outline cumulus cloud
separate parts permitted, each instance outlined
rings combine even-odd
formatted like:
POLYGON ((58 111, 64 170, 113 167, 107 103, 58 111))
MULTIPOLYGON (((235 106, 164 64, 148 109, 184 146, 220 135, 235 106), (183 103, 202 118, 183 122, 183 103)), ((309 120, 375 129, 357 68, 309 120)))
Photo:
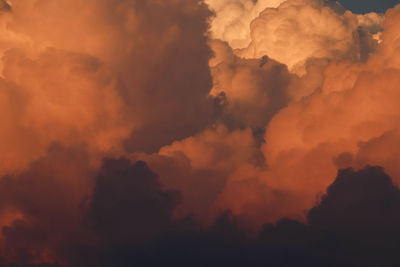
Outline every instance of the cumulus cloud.
MULTIPOLYGON (((179 202, 179 192, 164 189, 160 183, 157 174, 150 170, 144 162, 131 162, 127 159, 105 159, 100 170, 89 174, 81 173, 90 170, 85 153, 57 148, 53 148, 48 157, 34 163, 28 171, 18 177, 3 177, 0 188, 4 205, 0 208, 13 207, 24 211, 26 215, 3 229, 7 253, 2 261, 9 266, 130 266, 138 264, 145 266, 181 265, 202 266, 207 263, 216 266, 230 264, 234 266, 267 264, 273 266, 300 264, 311 266, 319 266, 328 259, 335 265, 348 266, 359 264, 366 266, 380 266, 382 260, 392 263, 398 263, 397 257, 399 228, 400 191, 380 167, 369 167, 359 171, 348 169, 340 171, 319 202, 307 214, 308 223, 283 218, 275 224, 265 223, 260 233, 254 234, 243 229, 243 218, 228 211, 220 214, 208 227, 204 227, 191 217, 177 220, 173 218, 172 211, 179 202), (70 192, 70 185, 83 189, 81 181, 67 183, 53 166, 69 157, 74 153, 80 165, 70 162, 74 168, 72 175, 81 174, 91 178, 90 183, 94 188, 92 196, 80 205, 78 200, 72 204, 64 193, 70 192), (38 177, 42 178, 36 187, 33 183, 38 177), (49 197, 53 198, 53 202, 44 201, 49 197), (331 254, 333 248, 337 253, 331 254)), ((76 194, 79 201, 82 191, 76 194)))
POLYGON ((50 144, 57 142, 67 145, 87 144, 93 152, 104 152, 121 149, 121 141, 128 136, 134 123, 126 121, 124 104, 117 90, 117 82, 111 71, 98 60, 85 55, 62 51, 55 49, 49 49, 32 58, 21 50, 10 50, 3 57, 4 68, 0 94, 2 127, 0 131, 1 140, 3 140, 1 147, 1 156, 0 173, 18 170, 45 153, 50 144))
MULTIPOLYGON (((177 207, 174 213, 175 217, 180 218, 191 215, 203 223, 207 224, 214 220, 215 215, 221 211, 221 206, 215 203, 219 195, 224 189, 228 178, 235 170, 240 165, 246 162, 252 166, 263 162, 262 155, 257 147, 257 143, 250 129, 231 131, 223 125, 219 125, 213 128, 210 128, 199 134, 181 141, 177 141, 168 146, 162 148, 157 154, 147 155, 142 153, 133 155, 134 159, 146 161, 151 169, 158 173, 161 181, 167 188, 180 190, 182 197, 182 202, 177 207)), ((227 208, 222 207, 223 211, 227 208)))
POLYGON ((262 59, 246 59, 240 58, 234 55, 232 50, 226 43, 216 40, 212 40, 210 45, 214 52, 214 56, 210 61, 210 68, 213 81, 213 87, 209 94, 214 98, 220 99, 224 105, 222 112, 222 121, 231 127, 250 127, 254 129, 263 129, 268 122, 275 113, 288 103, 289 97, 286 89, 291 78, 286 66, 266 57, 262 59))
POLYGON ((193 169, 216 169, 227 170, 232 169, 232 166, 244 162, 253 158, 256 150, 255 149, 254 139, 250 130, 248 130, 229 132, 227 128, 223 126, 217 126, 216 128, 207 130, 196 136, 188 138, 179 142, 175 142, 169 146, 161 149, 159 153, 161 155, 172 155, 177 153, 181 153, 188 158, 193 169))
POLYGON ((94 192, 89 204, 89 223, 97 234, 112 245, 135 243, 139 244, 153 238, 167 229, 171 227, 172 219, 171 215, 174 207, 180 200, 179 192, 163 190, 161 185, 158 180, 158 176, 150 170, 144 162, 137 162, 133 164, 127 159, 122 158, 120 159, 105 159, 99 172, 96 178, 96 185, 94 188, 94 192), (110 217, 122 219, 114 219, 110 220, 110 217))
POLYGON ((400 110, 398 106, 400 75, 399 36, 400 10, 396 7, 384 15, 375 13, 356 15, 334 2, 315 0, 262 1, 238 0, 215 1, 179 0, 89 0, 84 2, 77 0, 16 0, 11 3, 0 0, 0 205, 1 247, 0 266, 106 266, 211 265, 253 265, 292 266, 295 262, 309 266, 320 266, 328 260, 335 266, 382 266, 381 259, 396 263, 391 248, 396 248, 399 200, 397 184, 400 180, 398 156, 400 110), (353 254, 351 259, 346 258, 346 251, 363 252, 353 254), (332 248, 339 253, 337 257, 329 255, 332 248), (359 240, 366 246, 360 246, 353 240, 359 240))
MULTIPOLYGON (((265 178, 279 186, 287 187, 299 192, 303 191, 305 195, 310 195, 310 189, 309 185, 313 185, 314 195, 328 185, 336 167, 333 159, 339 157, 345 152, 355 155, 365 150, 359 147, 367 147, 370 142, 374 143, 376 139, 383 138, 388 134, 392 132, 391 136, 397 136, 398 128, 397 123, 399 115, 396 100, 398 77, 397 56, 398 52, 395 25, 399 17, 398 9, 392 9, 386 16, 385 29, 382 42, 378 48, 378 53, 372 55, 366 63, 333 62, 328 65, 324 72, 324 81, 321 89, 309 96, 297 102, 292 103, 286 108, 280 111, 269 124, 265 138, 266 142, 263 150, 270 172, 265 178), (314 177, 326 177, 326 179, 316 178, 314 177)), ((392 137, 393 146, 397 141, 392 137)), ((393 174, 393 179, 397 181, 397 176, 393 174)), ((370 151, 368 155, 373 155, 374 151, 370 151)), ((308 206, 313 202, 311 197, 308 206)), ((346 159, 347 165, 352 164, 346 159)), ((365 159, 363 164, 369 164, 365 159)))
POLYGON ((2 227, 1 240, 1 255, 6 263, 21 264, 37 264, 45 262, 65 262, 70 256, 71 249, 81 241, 83 246, 89 235, 82 226, 81 204, 84 198, 91 193, 93 184, 93 175, 95 170, 91 168, 87 152, 78 148, 65 148, 58 146, 54 146, 49 149, 48 155, 32 163, 27 170, 17 175, 2 176, 0 182, 1 202, 0 211, 1 215, 10 217, 11 223, 2 227))
MULTIPOLYGON (((115 143, 111 144, 111 140, 97 141, 108 147, 117 146, 124 139, 126 148, 131 151, 155 151, 161 146, 196 133, 211 121, 219 104, 207 97, 211 84, 211 80, 208 67, 208 60, 211 54, 204 34, 207 28, 207 18, 210 13, 205 5, 200 5, 195 1, 168 2, 148 1, 88 1, 83 4, 79 1, 42 1, 31 0, 23 2, 17 1, 12 2, 12 12, 1 16, 4 34, 3 52, 18 48, 18 52, 2 53, 6 56, 2 64, 8 64, 9 68, 14 64, 11 60, 18 60, 22 64, 23 60, 15 55, 19 53, 32 61, 41 60, 50 53, 45 51, 49 48, 64 55, 66 59, 59 56, 52 61, 47 60, 48 64, 55 64, 57 68, 67 64, 77 64, 66 58, 81 55, 81 61, 87 61, 87 71, 92 71, 88 65, 93 64, 101 65, 105 73, 99 73, 97 79, 101 79, 108 91, 107 96, 97 89, 92 93, 99 92, 98 97, 108 101, 92 109, 105 108, 104 114, 97 113, 98 118, 102 117, 106 130, 98 129, 102 139, 115 139, 115 143), (119 124, 117 116, 123 117, 123 125, 115 127, 115 123, 119 124), (112 122, 107 122, 107 116, 113 116, 112 122), (106 131, 111 126, 113 133, 106 131), (159 132, 157 137, 150 133, 159 132), (73 16, 74 20, 66 19, 73 16), (152 20, 155 15, 158 19, 152 20), (169 65, 174 61, 174 66, 169 65)), ((43 81, 25 81, 32 91, 46 83, 60 83, 69 78, 53 75, 55 81, 50 81, 51 73, 38 73, 38 78, 43 81)), ((65 89, 56 90, 59 85, 49 85, 55 92, 76 90, 82 92, 72 79, 71 83, 64 83, 65 89)), ((83 117, 76 124, 83 124, 88 116, 97 116, 87 114, 76 114, 72 112, 71 117, 83 117)), ((77 97, 74 103, 64 102, 85 107, 90 105, 77 97)), ((83 66, 81 70, 75 69, 76 75, 87 77, 83 66)), ((5 80, 9 79, 12 71, 4 69, 5 80)), ((63 132, 63 128, 53 123, 59 132, 63 132)), ((81 92, 88 98, 97 97, 81 92)), ((45 70, 54 71, 49 65, 45 70)), ((10 77, 17 80, 22 76, 10 77)), ((68 77, 69 72, 61 70, 68 77)), ((54 141, 63 141, 61 137, 54 141)), ((94 141, 98 137, 89 137, 94 141)), ((64 119, 59 117, 57 123, 64 119)), ((14 67, 14 71, 21 71, 14 67)), ((33 64, 29 66, 36 68, 33 64)), ((86 113, 91 109, 87 108, 86 113)))
MULTIPOLYGON (((283 65, 266 57, 256 59, 243 59, 234 54, 226 42, 215 40, 209 42, 214 52, 214 56, 209 62, 213 79, 213 87, 210 96, 223 100, 224 105, 222 121, 231 128, 239 127, 252 129, 254 140, 243 146, 237 140, 230 150, 221 149, 228 139, 223 135, 215 135, 211 144, 213 150, 197 142, 209 135, 208 129, 202 134, 175 143, 160 150, 160 154, 169 158, 173 161, 184 159, 187 177, 191 177, 199 169, 209 172, 209 177, 221 177, 214 183, 204 182, 214 188, 218 194, 198 194, 209 197, 205 203, 213 210, 231 209, 234 215, 247 218, 247 222, 257 228, 263 222, 267 220, 275 221, 284 216, 295 218, 304 218, 304 210, 310 208, 315 201, 315 197, 330 184, 338 166, 352 166, 360 168, 368 164, 368 160, 359 155, 360 160, 338 164, 338 160, 342 155, 358 153, 361 142, 367 142, 395 129, 396 113, 394 106, 396 77, 396 58, 390 48, 397 43, 391 39, 394 35, 396 9, 387 14, 384 27, 383 42, 376 48, 378 52, 370 55, 363 60, 337 57, 307 58, 305 65, 306 74, 301 77, 288 73, 283 65), (231 151, 232 158, 236 152, 243 153, 245 146, 253 146, 257 161, 245 157, 233 162, 229 159, 226 166, 233 166, 222 174, 215 153, 220 150, 217 155, 224 155, 224 151, 231 151), (257 137, 257 129, 262 128, 266 125, 267 130, 263 140, 257 137), (261 147, 264 156, 260 156, 258 148, 265 141, 261 147)), ((362 31, 366 30, 370 41, 374 31, 379 33, 382 21, 380 16, 372 14, 365 15, 363 23, 357 17, 336 4, 328 4, 316 1, 311 3, 302 1, 299 6, 309 10, 321 8, 316 14, 326 12, 342 23, 342 29, 356 39, 348 39, 349 44, 358 46, 362 31)), ((193 194, 193 186, 187 185, 179 188, 179 182, 170 183, 183 191, 187 198, 193 194)), ((187 202, 185 210, 198 210, 200 200, 187 202)), ((282 8, 291 8, 295 1, 283 5, 269 12, 277 12, 282 8)), ((389 159, 371 160, 371 164, 385 164, 389 159)), ((390 174, 397 179, 391 163, 390 174)), ((204 214, 208 214, 207 209, 202 208, 204 214)), ((326 49, 320 42, 320 49, 326 49)), ((240 140, 248 140, 243 135, 240 140)), ((191 184, 189 178, 184 182, 191 184)))
POLYGON ((308 214, 308 220, 312 226, 339 231, 347 230, 355 235, 359 232, 370 232, 371 236, 376 231, 388 231, 397 228, 399 219, 398 210, 400 206, 400 193, 399 188, 394 185, 390 177, 385 174, 382 168, 376 167, 370 167, 356 172, 351 169, 347 169, 340 171, 335 181, 327 189, 327 193, 323 196, 319 205, 311 209, 308 214))
MULTIPOLYGON (((304 75, 300 77, 286 72, 282 65, 259 54, 257 60, 239 58, 227 43, 217 40, 209 41, 215 55, 209 62, 213 79, 212 96, 224 100, 225 123, 231 127, 251 127, 257 144, 257 129, 267 124, 267 131, 262 141, 267 143, 261 146, 266 164, 244 161, 234 164, 235 168, 223 179, 225 183, 214 203, 215 207, 231 209, 235 215, 244 215, 255 225, 266 220, 276 220, 283 216, 302 217, 304 210, 312 206, 316 196, 328 186, 338 167, 349 166, 361 168, 367 164, 383 164, 396 181, 398 172, 390 156, 384 152, 374 155, 372 150, 368 152, 368 159, 362 148, 385 133, 395 131, 397 114, 394 102, 396 98, 397 71, 395 31, 396 9, 389 11, 383 24, 382 16, 374 13, 357 16, 345 10, 339 4, 314 1, 288 1, 276 9, 266 9, 264 13, 278 17, 288 11, 286 19, 293 22, 286 29, 294 31, 295 27, 302 24, 291 21, 302 17, 291 15, 290 10, 304 10, 318 16, 327 13, 321 19, 331 19, 342 25, 336 27, 336 37, 321 27, 321 34, 336 39, 340 44, 344 39, 350 49, 348 55, 338 56, 336 47, 334 55, 319 57, 314 50, 308 55, 299 49, 299 53, 304 57, 304 75), (382 40, 379 45, 372 35, 380 32, 384 29, 382 40), (281 209, 273 209, 277 205, 281 209)), ((181 142, 179 146, 181 151, 201 151, 201 149, 191 149, 190 138, 181 142)), ((310 41, 306 37, 306 32, 299 33, 299 39, 295 43, 300 45, 310 41)), ((200 156, 201 160, 209 165, 210 171, 214 168, 209 160, 211 156, 200 156)), ((331 48, 320 42, 313 46, 320 51, 331 48)), ((318 35, 318 31, 304 26, 310 33, 318 35)), ((288 53, 296 50, 283 45, 288 53)), ((380 150, 384 150, 390 144, 382 144, 380 150)), ((278 39, 284 40, 283 36, 276 35, 278 39)), ((259 29, 269 28, 262 24, 259 29)), ((216 143, 224 143, 223 138, 216 143)), ((189 157, 189 162, 197 162, 189 157)), ((393 142, 396 135, 391 134, 393 142)), ((178 158, 170 153, 169 157, 178 158)), ((263 45, 269 40, 262 40, 263 45)), ((313 17, 309 15, 304 21, 313 17)), ((201 155, 208 155, 202 151, 201 155)))
POLYGON ((212 38, 222 40, 228 42, 231 47, 235 49, 247 47, 251 41, 250 34, 250 24, 265 8, 276 7, 281 3, 285 1, 283 0, 222 0, 206 0, 206 2, 210 8, 215 14, 211 21, 211 27, 210 29, 212 38))
POLYGON ((290 0, 283 3, 278 8, 267 8, 255 19, 251 22, 251 37, 252 41, 248 47, 237 51, 237 54, 246 58, 257 58, 267 55, 272 58, 287 65, 290 70, 298 74, 305 74, 304 65, 309 58, 348 59, 353 60, 357 60, 361 59, 363 55, 361 53, 362 39, 358 30, 359 23, 357 17, 349 11, 346 11, 340 4, 325 1, 305 0, 290 0))

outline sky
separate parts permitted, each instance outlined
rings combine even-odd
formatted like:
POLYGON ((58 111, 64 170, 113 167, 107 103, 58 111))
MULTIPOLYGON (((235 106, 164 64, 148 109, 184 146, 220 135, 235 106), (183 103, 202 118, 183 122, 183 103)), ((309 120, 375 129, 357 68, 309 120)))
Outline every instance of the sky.
POLYGON ((350 10, 356 13, 378 12, 383 13, 388 9, 393 7, 399 3, 397 0, 365 0, 361 1, 359 0, 340 0, 339 2, 345 7, 350 10))
POLYGON ((400 228, 400 45, 400 5, 394 7, 397 2, 347 1, 342 3, 317 0, 0 0, 0 266, 9 267, 252 266, 290 267, 315 266, 373 267, 400 266, 399 248, 400 228))

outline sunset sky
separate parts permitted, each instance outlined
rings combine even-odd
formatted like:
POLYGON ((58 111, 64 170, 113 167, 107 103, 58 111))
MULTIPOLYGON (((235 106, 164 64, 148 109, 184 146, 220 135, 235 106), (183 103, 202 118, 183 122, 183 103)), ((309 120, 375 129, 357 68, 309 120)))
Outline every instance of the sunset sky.
POLYGON ((0 0, 0 267, 110 267, 185 266, 348 267, 400 267, 400 55, 400 4, 397 0, 197 0, 0 0))

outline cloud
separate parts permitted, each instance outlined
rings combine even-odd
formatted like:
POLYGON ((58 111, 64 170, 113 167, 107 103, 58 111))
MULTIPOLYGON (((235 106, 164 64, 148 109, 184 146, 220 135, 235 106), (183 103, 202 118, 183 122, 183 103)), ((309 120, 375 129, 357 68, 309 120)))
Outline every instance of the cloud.
MULTIPOLYGON (((222 100, 224 105, 222 122, 228 126, 229 132, 234 133, 236 128, 250 128, 255 141, 244 143, 237 141, 230 148, 232 157, 237 152, 244 155, 245 148, 251 146, 256 159, 245 156, 234 162, 226 160, 226 166, 233 166, 222 174, 214 154, 229 139, 225 135, 214 135, 211 145, 204 146, 199 140, 210 134, 209 130, 161 149, 161 155, 184 163, 186 177, 191 177, 196 170, 208 171, 207 175, 215 177, 215 183, 203 182, 215 189, 204 187, 214 194, 201 193, 209 210, 231 209, 235 216, 243 216, 247 222, 255 228, 265 221, 275 221, 283 217, 304 218, 304 211, 314 204, 315 196, 319 194, 331 183, 338 166, 362 168, 369 164, 379 164, 386 168, 395 181, 399 173, 395 165, 395 159, 384 152, 390 144, 384 144, 377 155, 371 148, 367 156, 361 154, 362 143, 367 143, 391 131, 396 132, 396 109, 394 103, 397 80, 397 56, 391 47, 396 47, 395 23, 397 11, 393 10, 387 13, 381 43, 376 47, 377 51, 367 57, 365 61, 334 58, 307 59, 305 66, 306 74, 300 77, 286 72, 284 66, 266 57, 255 60, 236 57, 227 43, 216 40, 209 41, 215 56, 209 61, 214 85, 210 95, 222 100), (266 124, 266 135, 260 139, 257 130, 262 128, 266 124), (339 164, 337 159, 346 154, 350 156, 350 161, 345 158, 339 164), (259 153, 260 143, 263 157, 259 153)), ((359 26, 371 33, 381 31, 382 16, 371 14, 358 18, 350 13, 346 14, 356 21, 358 34, 363 31, 359 26)), ((190 184, 191 178, 186 179, 181 188, 177 179, 166 179, 165 183, 181 190, 185 196, 183 202, 195 193, 190 184)), ((343 16, 342 7, 335 5, 320 7, 326 12, 330 12, 336 16, 343 16)), ((199 210, 200 196, 196 201, 183 204, 186 211, 199 210)), ((201 214, 208 218, 210 213, 203 205, 201 214)), ((304 4, 306 9, 316 7, 304 4)), ((241 135, 240 140, 250 140, 241 135)), ((392 147, 396 137, 391 137, 392 147)))
POLYGON ((246 48, 240 49, 236 52, 239 56, 247 58, 259 58, 266 55, 282 63, 286 64, 291 71, 300 75, 305 74, 304 66, 307 60, 311 58, 343 59, 354 60, 359 60, 365 57, 362 53, 367 53, 374 47, 368 37, 368 32, 359 33, 357 16, 346 10, 337 3, 325 1, 305 0, 290 0, 283 3, 278 8, 267 8, 255 19, 251 22, 251 44, 246 48), (367 48, 363 51, 362 46, 372 46, 372 48, 367 48))
POLYGON ((94 170, 90 165, 88 153, 80 149, 68 149, 58 146, 53 146, 47 154, 49 155, 40 159, 31 164, 27 170, 17 175, 9 175, 1 177, 0 184, 1 199, 0 214, 4 216, 10 216, 10 224, 2 225, 1 244, 1 255, 7 262, 17 264, 37 264, 45 262, 57 262, 61 263, 70 260, 74 247, 81 243, 83 247, 87 238, 90 234, 82 226, 82 218, 81 207, 83 199, 92 192, 94 170))
POLYGON ((235 48, 243 48, 248 46, 251 40, 250 35, 250 24, 265 8, 276 7, 285 0, 260 0, 256 1, 252 0, 206 0, 205 2, 215 14, 211 22, 211 38, 217 39, 225 41, 229 43, 230 47, 235 48))
POLYGON ((179 193, 174 191, 164 191, 158 181, 158 176, 150 170, 144 162, 137 162, 133 164, 127 159, 122 158, 120 159, 105 159, 99 172, 96 177, 96 183, 92 197, 89 204, 89 222, 96 233, 106 241, 112 244, 138 243, 142 243, 158 234, 163 232, 166 228, 170 227, 172 210, 179 201, 180 197, 179 193))
POLYGON ((169 146, 162 148, 159 152, 160 155, 166 155, 173 156, 174 154, 181 153, 188 158, 193 169, 213 169, 227 170, 232 169, 233 166, 254 158, 256 153, 254 141, 251 131, 247 129, 248 130, 230 132, 225 126, 218 126, 214 129, 210 129, 203 132, 196 136, 188 138, 179 142, 175 142, 169 146))
MULTIPOLYGON (((211 122, 216 115, 218 103, 207 97, 212 84, 207 61, 211 53, 206 41, 207 19, 210 13, 204 4, 199 5, 196 1, 165 2, 149 1, 87 1, 84 5, 79 1, 61 1, 56 4, 52 1, 29 0, 24 2, 16 1, 12 3, 12 12, 1 16, 0 28, 4 35, 4 41, 1 45, 3 76, 6 82, 25 83, 23 90, 32 92, 32 100, 39 104, 41 91, 56 93, 76 90, 77 96, 72 95, 62 104, 71 111, 70 118, 82 118, 73 122, 64 121, 68 115, 61 115, 53 110, 44 110, 45 106, 38 107, 42 115, 31 113, 37 123, 43 125, 50 122, 62 135, 68 135, 70 131, 75 130, 75 135, 84 136, 87 131, 88 139, 78 141, 94 143, 107 153, 116 151, 124 140, 125 149, 131 151, 155 151, 177 139, 181 139, 196 133, 211 122), (77 114, 77 103, 88 109, 77 114), (25 60, 32 63, 19 69, 16 64, 24 64, 25 60), (69 70, 77 77, 68 82, 69 70), (97 121, 100 116, 105 128, 97 121), (86 91, 81 91, 80 86, 87 86, 86 91), (31 81, 27 79, 21 80, 22 75, 26 75, 31 81), (98 71, 98 76, 87 74, 98 71), (96 136, 90 135, 91 131, 96 131, 96 136), (99 99, 107 99, 103 104, 99 99), (44 114, 50 117, 45 121, 44 114), (61 73, 52 74, 53 70, 61 73), (81 68, 76 64, 83 64, 81 68)), ((38 137, 66 143, 64 136, 55 136, 52 132, 38 137)), ((30 147, 29 152, 40 155, 49 144, 43 144, 42 148, 30 147)), ((8 127, 18 127, 16 119, 6 118, 13 124, 8 127)), ((25 103, 20 103, 18 112, 25 107, 25 103)), ((14 101, 24 102, 23 98, 14 101)))
POLYGON ((57 142, 67 145, 74 145, 86 143, 94 153, 101 153, 121 149, 122 140, 128 136, 134 124, 126 120, 124 103, 117 91, 117 81, 110 70, 97 59, 85 55, 53 49, 49 49, 33 58, 20 50, 10 50, 3 56, 4 68, 0 94, 2 127, 0 133, 2 142, 1 155, 0 173, 19 170, 23 168, 32 161, 42 156, 53 142, 57 142))
POLYGON ((141 153, 132 155, 133 159, 146 161, 151 169, 158 173, 161 181, 168 189, 176 189, 180 191, 182 195, 182 202, 177 207, 174 213, 175 217, 180 218, 191 215, 204 224, 208 224, 213 221, 216 214, 220 212, 220 208, 216 203, 217 199, 226 186, 228 177, 234 172, 239 165, 246 163, 251 165, 263 162, 262 155, 258 149, 254 138, 250 129, 231 131, 226 127, 222 125, 217 125, 216 127, 210 128, 199 134, 181 141, 177 141, 168 146, 163 147, 157 154, 147 155, 141 153))
MULTIPOLYGON (((265 221, 276 221, 283 217, 304 218, 304 211, 314 204, 316 195, 320 194, 331 182, 337 169, 337 158, 344 153, 354 154, 359 150, 360 142, 366 142, 395 129, 396 111, 390 103, 394 99, 396 79, 396 56, 389 57, 389 49, 395 42, 389 38, 395 36, 393 22, 396 12, 387 14, 384 29, 383 40, 372 54, 363 61, 334 58, 308 58, 305 64, 306 74, 301 77, 288 73, 283 65, 266 57, 256 59, 243 59, 233 54, 227 43, 216 40, 209 41, 215 55, 209 62, 214 85, 210 96, 221 100, 224 105, 222 122, 228 126, 229 132, 236 133, 235 128, 251 129, 254 141, 244 142, 249 139, 243 135, 228 147, 233 160, 235 153, 246 155, 245 151, 251 151, 256 157, 242 156, 233 162, 228 156, 226 161, 214 155, 225 155, 222 148, 229 139, 226 134, 211 135, 209 130, 162 148, 159 154, 166 156, 173 162, 180 162, 184 172, 174 171, 188 178, 181 182, 177 179, 165 178, 165 185, 180 189, 185 197, 182 205, 185 215, 191 210, 207 218, 216 211, 230 209, 235 216, 243 216, 243 220, 256 229, 265 221), (199 180, 197 172, 199 168, 214 179, 214 184, 204 178, 206 192, 198 193, 193 189, 199 180), (264 139, 258 136, 263 133, 263 125, 267 125, 264 139), (384 69, 388 71, 376 71, 376 66, 384 69), (219 167, 222 162, 231 168, 219 167), (260 146, 264 156, 260 156, 260 146), (201 197, 207 200, 202 204, 201 197), (388 64, 383 67, 382 60, 388 64)), ((373 14, 365 15, 361 23, 354 14, 347 12, 348 16, 357 24, 342 24, 344 30, 353 27, 361 34, 360 24, 369 32, 380 32, 381 17, 373 14)), ((340 5, 324 5, 320 2, 301 2, 305 9, 320 8, 335 17, 345 16, 340 5)), ((343 164, 360 168, 368 164, 385 164, 389 160, 370 160, 343 164)), ((397 180, 393 166, 389 171, 397 180)), ((169 176, 170 170, 165 175, 160 171, 162 179, 169 176)), ((290 9, 292 3, 286 3, 290 9)))
MULTIPOLYGON (((306 196, 314 196, 330 183, 336 168, 334 159, 345 152, 355 155, 359 152, 361 143, 368 143, 392 131, 395 137, 398 131, 397 122, 399 114, 395 102, 397 91, 398 78, 397 56, 398 52, 394 25, 398 18, 398 8, 387 12, 383 40, 377 51, 366 63, 334 62, 329 63, 323 73, 323 83, 320 89, 296 102, 291 103, 274 117, 268 126, 265 137, 266 143, 263 150, 269 169, 264 175, 264 179, 274 188, 285 188, 304 195, 303 200, 308 199, 306 206, 312 205, 313 199, 306 196)), ((392 146, 397 142, 392 137, 392 146)), ((393 173, 393 179, 397 181, 397 176, 393 173)), ((370 162, 363 161, 364 166, 370 162)), ((372 149, 369 154, 374 155, 372 149)), ((359 168, 363 165, 354 165, 359 168)), ((386 168, 386 164, 381 165, 386 168)))
POLYGON ((356 15, 336 3, 316 0, 261 1, 133 0, 89 0, 84 3, 77 0, 28 0, 2 4, 0 15, 0 228, 1 266, 99 266, 218 265, 320 266, 329 261, 334 266, 385 266, 387 262, 396 264, 398 189, 400 171, 398 167, 399 119, 398 97, 399 71, 399 8, 390 9, 385 15, 375 13, 356 15))
POLYGON ((5 266, 130 266, 138 264, 143 266, 182 265, 201 266, 208 263, 214 266, 229 264, 234 266, 253 265, 290 266, 294 263, 311 266, 319 266, 328 259, 333 265, 350 266, 360 264, 367 266, 379 266, 382 262, 397 263, 397 258, 399 227, 400 191, 381 167, 368 167, 358 171, 347 169, 339 171, 335 180, 328 188, 318 203, 307 212, 307 222, 285 219, 278 220, 276 224, 265 223, 260 233, 249 230, 245 217, 222 211, 207 227, 190 216, 177 219, 173 214, 181 198, 178 191, 166 189, 160 182, 159 176, 142 161, 133 162, 125 158, 114 159, 110 158, 104 160, 100 169, 90 167, 87 153, 79 149, 66 149, 56 145, 48 152, 48 156, 33 163, 27 171, 17 176, 3 176, 0 183, 1 201, 0 211, 3 213, 13 208, 21 213, 11 224, 2 228, 3 242, 2 255, 5 266), (331 254, 333 248, 337 253, 331 254))
POLYGON ((2 0, 1 2, 0 0, 0 11, 5 12, 7 12, 11 10, 11 6, 10 5, 6 0, 2 0))
POLYGON ((210 61, 210 68, 213 81, 213 87, 209 94, 216 99, 221 99, 223 106, 222 116, 221 121, 231 128, 246 127, 250 127, 253 129, 263 129, 267 124, 274 114, 288 103, 289 99, 287 92, 288 84, 291 78, 286 66, 266 57, 262 59, 246 59, 240 58, 234 55, 232 50, 226 43, 216 40, 212 40, 210 45, 214 52, 214 56, 210 61))
POLYGON ((376 231, 391 231, 397 228, 400 217, 398 213, 400 206, 400 191, 393 183, 390 177, 383 172, 382 168, 374 167, 369 167, 358 172, 348 169, 340 171, 334 183, 328 187, 326 195, 322 197, 320 204, 309 211, 308 215, 308 219, 311 225, 320 228, 326 228, 338 231, 348 231, 348 234, 357 234, 357 232, 368 232, 371 234, 376 231))

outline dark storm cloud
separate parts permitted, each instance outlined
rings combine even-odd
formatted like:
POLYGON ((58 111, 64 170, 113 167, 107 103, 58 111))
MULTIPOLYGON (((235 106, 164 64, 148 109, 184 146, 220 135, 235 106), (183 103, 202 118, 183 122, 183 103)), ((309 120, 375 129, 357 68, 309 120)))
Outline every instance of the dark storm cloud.
POLYGON ((357 171, 350 169, 339 171, 337 178, 332 185, 328 187, 327 192, 322 198, 320 203, 307 213, 308 225, 289 220, 282 220, 274 226, 266 224, 261 234, 261 239, 272 251, 276 251, 278 266, 398 266, 400 259, 396 254, 399 248, 398 241, 400 237, 400 193, 399 188, 393 185, 392 181, 380 167, 368 167, 363 170, 357 171))
POLYGON ((4 239, 1 248, 1 255, 10 263, 22 266, 40 262, 66 260, 70 261, 75 247, 84 247, 85 241, 91 234, 81 227, 81 211, 82 199, 91 192, 93 180, 92 171, 88 161, 88 157, 83 149, 66 149, 59 146, 53 146, 49 151, 47 156, 33 163, 28 170, 18 174, 1 177, 0 182, 0 213, 3 219, 9 217, 10 224, 2 227, 1 235, 4 239))
POLYGON ((107 219, 104 230, 122 242, 110 242, 108 237, 102 239, 106 245, 100 256, 103 266, 350 266, 397 266, 400 260, 396 253, 400 247, 397 242, 400 238, 400 191, 380 167, 369 167, 360 171, 348 169, 339 172, 336 180, 328 189, 318 205, 308 212, 308 224, 284 218, 275 224, 265 224, 260 234, 256 237, 251 237, 240 225, 240 218, 228 212, 220 215, 211 226, 204 228, 190 218, 176 222, 169 217, 173 202, 172 192, 162 191, 156 180, 156 176, 141 162, 130 164, 124 159, 107 161, 102 174, 98 177, 94 199, 102 204, 102 199, 113 199, 113 208, 102 208, 100 215, 107 219), (116 190, 112 184, 103 183, 106 176, 115 178, 115 184, 121 184, 121 188, 129 188, 136 187, 141 193, 137 196, 130 196, 120 189, 116 190), (136 243, 140 239, 138 233, 144 234, 151 238, 146 242, 136 243), (148 208, 146 212, 138 207, 138 203, 148 208), (157 223, 163 221, 162 227, 154 227, 157 223), (118 218, 113 225, 113 218, 118 218), (159 220, 153 221, 156 216, 159 220))
POLYGON ((158 176, 150 170, 144 162, 138 162, 131 164, 129 160, 121 158, 117 160, 113 159, 108 159, 104 160, 102 168, 98 176, 93 197, 90 203, 89 220, 93 223, 92 228, 106 241, 112 243, 135 243, 144 242, 165 231, 172 224, 172 213, 173 209, 180 199, 179 193, 174 191, 164 191, 158 181, 158 176))
POLYGON ((307 213, 308 223, 283 218, 275 224, 266 223, 259 234, 255 235, 241 225, 242 218, 228 211, 219 215, 211 225, 204 227, 190 216, 179 220, 174 219, 173 212, 181 198, 179 192, 164 189, 155 173, 147 167, 146 163, 140 161, 133 163, 124 158, 103 160, 102 167, 94 175, 86 161, 87 155, 83 152, 54 147, 47 157, 36 162, 25 172, 12 178, 4 176, 0 184, 2 214, 13 207, 23 214, 9 226, 3 227, 2 232, 6 242, 2 266, 15 267, 49 267, 62 266, 81 267, 158 266, 398 266, 400 259, 397 255, 400 237, 400 191, 380 167, 368 167, 359 171, 348 169, 339 171, 338 176, 317 205, 307 213), (94 188, 93 193, 89 190, 71 195, 77 187, 94 188), (82 181, 82 177, 95 177, 94 181, 82 181), (40 259, 48 264, 34 264, 40 259), (62 163, 69 162, 69 169, 62 163), (60 175, 68 176, 61 179, 60 175))
POLYGON ((350 169, 340 171, 336 180, 327 190, 327 194, 322 199, 320 205, 311 209, 308 215, 308 219, 311 225, 322 228, 341 230, 362 231, 366 232, 375 230, 392 231, 400 225, 400 193, 399 188, 395 186, 390 178, 378 167, 370 167, 355 173, 350 169))

